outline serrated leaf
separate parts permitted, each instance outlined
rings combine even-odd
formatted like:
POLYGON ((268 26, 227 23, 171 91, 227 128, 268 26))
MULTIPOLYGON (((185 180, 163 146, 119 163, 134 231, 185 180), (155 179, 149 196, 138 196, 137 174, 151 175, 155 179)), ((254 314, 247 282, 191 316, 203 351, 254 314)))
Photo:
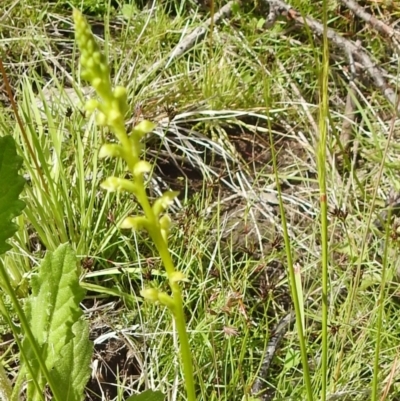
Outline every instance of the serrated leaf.
POLYGON ((25 206, 24 202, 19 200, 19 196, 23 189, 25 181, 18 173, 22 163, 22 158, 17 155, 14 141, 11 136, 0 137, 0 255, 6 252, 11 246, 5 242, 18 230, 18 226, 11 220, 20 214, 25 206))
POLYGON ((89 326, 87 321, 81 319, 73 325, 73 331, 74 337, 61 351, 61 363, 56 364, 52 373, 54 377, 60 392, 65 395, 65 401, 82 401, 84 398, 84 390, 91 372, 90 365, 93 347, 91 341, 89 341, 89 326))
POLYGON ((161 392, 159 391, 147 390, 139 394, 130 397, 125 401, 164 401, 165 399, 165 395, 161 392))
MULTIPOLYGON (((56 251, 47 253, 39 268, 39 273, 31 278, 32 293, 25 306, 26 315, 31 327, 32 333, 41 349, 41 355, 50 374, 51 379, 50 388, 59 394, 63 394, 63 401, 82 401, 84 393, 84 389, 90 374, 90 363, 92 352, 92 346, 89 340, 89 332, 88 323, 82 319, 82 312, 79 306, 85 294, 79 283, 80 270, 77 265, 75 254, 69 245, 65 244, 58 247, 56 251)), ((33 357, 28 339, 25 337, 23 341, 23 347, 34 372, 37 372, 37 380, 42 391, 47 383, 39 369, 38 361, 33 357)), ((32 400, 41 399, 35 386, 29 380, 27 388, 27 399, 32 400)))
POLYGON ((79 304, 84 296, 84 291, 79 284, 79 273, 74 252, 68 245, 61 245, 56 251, 47 253, 41 265, 37 276, 33 276, 31 281, 32 293, 26 307, 27 316, 30 322, 32 332, 40 346, 43 346, 43 354, 48 370, 52 369, 60 359, 61 350, 74 336, 72 329, 73 324, 79 320, 82 314, 79 304))

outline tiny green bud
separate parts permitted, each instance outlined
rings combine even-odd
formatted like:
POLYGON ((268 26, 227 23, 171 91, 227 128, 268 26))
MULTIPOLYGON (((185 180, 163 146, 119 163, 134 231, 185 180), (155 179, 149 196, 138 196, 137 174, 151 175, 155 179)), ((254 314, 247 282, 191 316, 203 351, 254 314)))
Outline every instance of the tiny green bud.
POLYGON ((141 122, 133 128, 132 133, 132 135, 134 135, 139 139, 140 139, 145 135, 153 130, 156 126, 157 125, 147 120, 144 120, 141 122))
POLYGON ((132 217, 128 217, 123 220, 119 227, 122 229, 132 229, 136 231, 142 230, 143 229, 147 229, 149 225, 149 223, 146 217, 142 216, 136 216, 132 217))
POLYGON ((95 65, 96 67, 96 62, 95 57, 94 57, 96 53, 94 54, 86 60, 86 65, 84 65, 89 71, 94 69, 95 65))
POLYGON ((179 271, 174 271, 169 277, 170 281, 175 282, 180 282, 184 281, 187 282, 189 281, 183 273, 179 271))
POLYGON ((157 289, 153 288, 146 288, 142 290, 141 289, 140 293, 144 299, 150 302, 158 302, 159 292, 157 289))
POLYGON ((124 153, 123 149, 120 145, 114 144, 105 144, 101 146, 99 153, 99 158, 114 157, 121 157, 124 153))
POLYGON ((165 230, 169 230, 171 225, 171 219, 169 215, 166 214, 162 216, 159 221, 160 227, 165 230))
POLYGON ((126 88, 121 86, 118 86, 115 88, 113 93, 118 105, 119 111, 123 114, 127 113, 128 107, 127 96, 127 92, 126 88))
POLYGON ((140 161, 136 163, 133 169, 133 175, 136 177, 138 177, 142 175, 151 171, 151 164, 143 160, 140 160, 140 161))
POLYGON ((109 70, 106 58, 100 51, 93 35, 90 27, 83 16, 78 10, 74 9, 73 15, 75 26, 75 37, 81 52, 81 64, 83 68, 82 75, 84 79, 89 81, 99 95, 106 100, 111 96, 111 84, 109 76, 109 70))
POLYGON ((102 112, 100 112, 96 114, 96 121, 97 125, 102 126, 108 125, 107 124, 107 119, 106 115, 102 112))
MULTIPOLYGON (((101 53, 97 48, 97 45, 92 51, 91 54, 89 48, 87 48, 90 54, 92 55, 92 61, 94 66, 103 62, 101 61, 104 61, 101 53)), ((88 42, 94 44, 95 42, 91 40, 91 41, 88 42)))
POLYGON ((96 42, 93 40, 91 39, 87 41, 86 46, 86 50, 87 54, 94 54, 97 49, 96 42))
POLYGON ((171 221, 170 217, 167 215, 165 215, 161 217, 159 221, 161 232, 161 234, 166 244, 168 244, 168 236, 170 231, 171 221))
POLYGON ((108 114, 108 120, 110 125, 113 125, 124 117, 122 115, 118 108, 113 105, 115 107, 110 108, 108 114))
POLYGON ((85 70, 82 70, 81 75, 81 76, 83 80, 90 81, 92 77, 92 75, 89 71, 85 70))
POLYGON ((105 62, 99 65, 100 70, 103 74, 107 74, 108 77, 109 73, 109 69, 108 66, 105 62))
POLYGON ((94 89, 97 91, 101 88, 102 83, 102 79, 99 77, 94 77, 91 81, 91 83, 94 89))
POLYGON ((133 182, 126 179, 122 179, 117 177, 109 177, 99 185, 106 190, 110 192, 121 191, 119 190, 124 190, 128 192, 135 193, 136 191, 136 187, 134 183, 133 182))
POLYGON ((120 99, 127 98, 127 91, 125 87, 121 86, 116 86, 113 92, 115 97, 116 98, 120 99))
POLYGON ((174 199, 179 195, 179 191, 166 191, 163 195, 154 202, 153 206, 153 210, 155 215, 158 216, 166 210, 169 206, 173 204, 174 199))
POLYGON ((176 307, 175 304, 174 299, 166 293, 164 292, 159 292, 158 295, 158 299, 160 303, 166 306, 173 312, 174 312, 176 307))
POLYGON ((85 104, 85 110, 89 111, 87 112, 92 112, 96 110, 99 106, 99 104, 98 100, 94 99, 89 99, 85 104))
MULTIPOLYGON (((83 67, 87 65, 88 60, 91 56, 89 55, 92 53, 89 53, 88 49, 84 48, 81 48, 81 55, 80 60, 82 68, 83 67)), ((79 43, 78 44, 79 46, 79 43)))

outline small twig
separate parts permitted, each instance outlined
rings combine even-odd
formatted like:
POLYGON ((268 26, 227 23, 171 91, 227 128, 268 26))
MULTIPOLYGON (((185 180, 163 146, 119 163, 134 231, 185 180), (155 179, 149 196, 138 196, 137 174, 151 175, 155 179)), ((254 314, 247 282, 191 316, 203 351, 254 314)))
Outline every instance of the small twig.
POLYGON ((176 59, 181 57, 185 53, 194 46, 197 41, 203 39, 209 28, 220 22, 220 20, 224 18, 229 17, 232 10, 232 6, 237 2, 235 1, 230 1, 217 12, 205 22, 203 26, 200 26, 196 28, 189 34, 174 48, 170 54, 166 67, 170 64, 176 59))
POLYGON ((396 355, 394 362, 393 362, 391 370, 388 377, 383 381, 384 386, 382 394, 380 401, 384 401, 388 399, 388 395, 390 390, 392 387, 395 380, 394 377, 398 377, 399 367, 398 358, 396 355))
MULTIPOLYGON (((381 91, 384 96, 391 104, 395 109, 400 116, 400 108, 397 99, 397 94, 387 83, 383 76, 388 74, 383 68, 377 66, 371 59, 367 52, 361 49, 353 42, 343 37, 331 28, 327 28, 327 36, 329 41, 338 48, 347 53, 351 53, 356 60, 363 66, 371 78, 377 88, 381 91)), ((275 11, 298 23, 303 26, 307 26, 314 32, 319 35, 323 34, 324 28, 321 23, 307 16, 302 15, 288 4, 281 0, 262 0, 271 6, 275 7, 275 11)))
POLYGON ((6 10, 4 10, 0 18, 0 22, 3 24, 5 24, 6 19, 8 18, 11 13, 12 10, 17 6, 20 1, 19 0, 15 0, 13 4, 9 5, 6 10))
POLYGON ((355 15, 363 20, 372 26, 377 31, 391 39, 393 43, 397 50, 400 50, 400 44, 398 39, 399 33, 397 32, 391 27, 386 24, 369 13, 361 6, 353 0, 340 0, 344 5, 352 11, 355 15))
POLYGON ((340 137, 340 140, 344 150, 347 150, 350 144, 352 129, 355 119, 355 114, 356 116, 355 109, 356 105, 355 104, 355 93, 354 89, 349 85, 348 91, 344 113, 344 117, 342 125, 342 129, 340 137))
POLYGON ((290 312, 280 320, 275 329, 266 348, 264 358, 259 374, 252 387, 252 394, 262 398, 262 393, 266 392, 265 380, 272 361, 275 354, 279 345, 290 325, 295 320, 295 316, 293 312, 290 312))
POLYGON ((271 3, 270 8, 269 13, 268 13, 264 27, 268 29, 272 28, 278 18, 279 12, 277 12, 276 8, 277 7, 272 4, 271 3))

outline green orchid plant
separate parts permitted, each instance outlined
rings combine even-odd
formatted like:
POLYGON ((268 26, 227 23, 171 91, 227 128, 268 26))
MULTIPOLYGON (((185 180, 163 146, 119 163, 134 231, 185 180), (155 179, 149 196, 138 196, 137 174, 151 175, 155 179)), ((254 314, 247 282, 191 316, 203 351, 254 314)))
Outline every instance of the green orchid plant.
POLYGON ((81 13, 75 9, 73 13, 76 41, 81 53, 82 78, 89 82, 96 92, 98 99, 90 99, 86 104, 86 110, 90 112, 96 111, 96 121, 98 125, 108 127, 118 140, 118 144, 104 144, 100 150, 100 157, 120 158, 124 160, 132 176, 131 180, 115 177, 108 177, 100 186, 109 191, 126 191, 133 194, 143 210, 143 215, 126 217, 121 224, 121 228, 139 230, 145 229, 154 243, 164 265, 168 278, 171 295, 153 288, 149 288, 142 290, 141 294, 146 300, 164 305, 170 310, 175 321, 180 343, 181 358, 188 401, 196 401, 195 393, 192 360, 184 315, 182 294, 179 283, 185 280, 185 276, 175 268, 168 246, 168 237, 170 230, 171 220, 166 211, 178 193, 173 191, 167 191, 152 204, 146 194, 145 175, 151 172, 152 166, 146 161, 141 158, 143 147, 141 139, 155 128, 155 124, 148 121, 143 121, 133 128, 132 132, 128 133, 125 127, 125 116, 129 108, 126 88, 119 86, 113 88, 111 83, 109 66, 105 57, 100 51, 89 25, 81 13))

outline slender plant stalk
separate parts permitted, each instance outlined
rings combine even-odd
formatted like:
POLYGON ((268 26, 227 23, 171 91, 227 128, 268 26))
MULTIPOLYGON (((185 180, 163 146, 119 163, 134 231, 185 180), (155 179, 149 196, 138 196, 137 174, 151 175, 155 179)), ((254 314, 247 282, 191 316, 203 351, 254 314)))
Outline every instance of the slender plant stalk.
POLYGON ((307 401, 313 401, 313 394, 310 376, 310 372, 308 362, 307 350, 302 321, 302 309, 299 302, 299 295, 296 282, 296 274, 293 262, 291 246, 288 231, 285 210, 283 205, 282 196, 277 164, 275 147, 272 134, 272 128, 270 125, 270 119, 268 119, 271 151, 273 166, 275 173, 275 180, 279 197, 279 205, 281 218, 281 222, 284 235, 285 250, 287 261, 287 269, 289 276, 289 281, 291 293, 291 297, 293 302, 296 316, 296 322, 297 332, 299 339, 300 350, 303 369, 303 377, 307 393, 307 401))
POLYGON ((76 40, 81 52, 82 77, 90 82, 101 100, 92 99, 87 102, 86 107, 87 111, 97 111, 97 124, 109 127, 119 141, 119 144, 104 144, 100 150, 99 157, 108 157, 121 158, 125 161, 132 176, 131 180, 123 179, 116 177, 108 177, 100 186, 109 191, 126 191, 134 194, 143 211, 144 215, 127 217, 121 222, 121 228, 140 230, 145 229, 156 246, 166 270, 172 295, 169 295, 154 288, 144 289, 141 293, 143 297, 149 301, 158 302, 168 307, 174 317, 180 342, 181 358, 188 401, 196 401, 195 393, 193 367, 183 308, 183 302, 179 282, 185 280, 184 275, 175 269, 168 247, 168 237, 170 226, 170 217, 164 212, 177 196, 177 192, 167 191, 151 205, 145 189, 144 173, 151 173, 151 165, 146 161, 141 159, 141 138, 154 129, 155 125, 147 121, 143 121, 139 124, 128 134, 125 127, 125 115, 128 109, 126 88, 120 87, 112 88, 109 69, 105 56, 101 53, 88 24, 80 12, 74 9, 75 32, 76 40))
POLYGON ((326 154, 327 124, 329 113, 328 85, 329 69, 329 50, 327 34, 327 0, 323 0, 323 45, 322 64, 320 80, 321 96, 320 103, 318 153, 318 177, 320 193, 321 227, 322 261, 321 259, 322 269, 322 347, 321 370, 322 381, 321 400, 325 401, 327 392, 328 362, 328 267, 328 230, 327 213, 326 172, 326 154))
POLYGON ((160 238, 152 238, 156 245, 169 278, 169 283, 175 303, 176 307, 174 314, 177 329, 180 340, 181 355, 185 379, 185 383, 188 400, 192 401, 196 400, 194 385, 194 377, 192 359, 188 336, 187 333, 183 308, 183 301, 181 291, 178 283, 171 279, 175 270, 171 255, 165 243, 159 235, 160 238))
MULTIPOLYGON (((382 270, 381 275, 382 279, 380 284, 380 288, 378 310, 377 322, 376 345, 374 359, 374 370, 372 384, 372 395, 371 400, 376 401, 378 398, 379 374, 380 354, 381 352, 380 343, 382 328, 384 302, 386 291, 386 272, 388 260, 388 240, 390 236, 391 209, 389 207, 385 233, 385 241, 382 270)), ((394 114, 391 121, 390 129, 384 152, 384 156, 381 163, 379 177, 381 176, 386 158, 386 154, 388 153, 389 146, 393 137, 396 119, 396 115, 394 114)), ((396 109, 397 109, 400 98, 397 99, 396 109)), ((376 188, 378 188, 377 184, 376 188)))
MULTIPOLYGON (((181 292, 178 281, 175 279, 176 271, 166 242, 163 237, 161 228, 157 221, 157 218, 146 194, 143 176, 136 177, 137 192, 136 196, 141 206, 148 221, 148 232, 158 251, 165 267, 169 281, 169 283, 172 293, 173 305, 170 309, 174 316, 180 341, 181 355, 183 366, 187 396, 189 401, 195 401, 194 378, 192 361, 183 308, 183 301, 181 292)), ((122 143, 123 148, 128 150, 132 147, 125 129, 118 131, 117 135, 122 143)), ((135 167, 139 161, 133 152, 127 156, 126 160, 131 171, 134 174, 135 167)))
MULTIPOLYGON (((371 401, 376 401, 378 398, 378 392, 379 380, 378 382, 379 373, 380 367, 379 369, 381 350, 380 343, 382 331, 383 307, 385 298, 386 290, 386 268, 388 261, 388 243, 387 239, 389 238, 390 225, 388 222, 386 225, 385 242, 383 259, 382 263, 383 263, 381 275, 382 279, 380 285, 380 289, 378 307, 377 323, 376 334, 376 342, 374 360, 374 366, 372 384, 372 388, 371 401)), ((389 223, 391 216, 390 209, 389 208, 388 219, 389 223)))

